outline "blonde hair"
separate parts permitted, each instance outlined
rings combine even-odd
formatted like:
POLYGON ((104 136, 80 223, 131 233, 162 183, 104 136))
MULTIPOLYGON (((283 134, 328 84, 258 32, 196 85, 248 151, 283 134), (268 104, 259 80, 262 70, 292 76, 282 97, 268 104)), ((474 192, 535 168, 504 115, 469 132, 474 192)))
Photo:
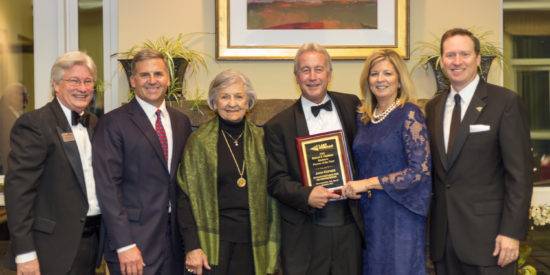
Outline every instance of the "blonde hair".
POLYGON ((373 53, 366 59, 363 70, 361 74, 360 81, 361 94, 363 98, 363 104, 358 108, 358 112, 362 114, 361 120, 366 126, 373 118, 373 111, 377 104, 377 100, 370 89, 369 78, 372 67, 377 63, 384 60, 388 60, 393 66, 398 75, 399 85, 397 96, 400 100, 399 108, 402 108, 407 101, 416 105, 415 92, 415 88, 407 69, 406 65, 401 57, 395 51, 386 49, 384 50, 380 50, 373 53))

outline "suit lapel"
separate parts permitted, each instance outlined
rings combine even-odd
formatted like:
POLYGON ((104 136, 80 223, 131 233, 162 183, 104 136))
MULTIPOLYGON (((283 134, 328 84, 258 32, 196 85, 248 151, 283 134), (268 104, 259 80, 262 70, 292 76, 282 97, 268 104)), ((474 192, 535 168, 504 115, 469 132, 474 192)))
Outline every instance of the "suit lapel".
POLYGON ((309 135, 309 132, 302 107, 300 98, 298 99, 296 103, 294 105, 294 113, 296 124, 296 137, 306 136, 309 135))
POLYGON ((182 147, 184 146, 183 139, 181 138, 173 138, 176 137, 180 137, 184 136, 177 133, 175 131, 182 130, 181 127, 179 129, 176 124, 177 120, 172 113, 177 111, 167 108, 171 123, 172 135, 172 155, 171 168, 170 170, 172 175, 175 175, 174 171, 177 171, 179 163, 177 161, 173 161, 179 157, 181 157, 175 154, 175 152, 183 152, 182 147))
POLYGON ((435 142, 439 152, 438 156, 446 171, 447 169, 447 165, 448 161, 446 153, 445 145, 444 140, 444 127, 443 123, 444 117, 444 109, 447 97, 449 92, 447 92, 447 95, 440 97, 438 102, 435 103, 434 108, 434 113, 432 116, 434 119, 434 124, 435 130, 434 133, 438 134, 434 141, 435 142))
POLYGON ((145 113, 135 98, 128 104, 129 110, 128 114, 131 120, 143 134, 148 141, 155 152, 159 159, 163 164, 167 172, 168 171, 167 166, 160 142, 157 135, 145 113))
MULTIPOLYGON (((352 168, 351 175, 352 179, 356 176, 356 171, 353 156, 353 150, 352 146, 355 136, 355 129, 356 117, 349 117, 349 113, 344 111, 345 109, 351 107, 344 104, 338 95, 331 92, 327 92, 331 98, 331 99, 334 104, 342 127, 342 131, 344 135, 344 141, 347 153, 348 158, 348 162, 352 168)), ((358 106, 352 106, 355 108, 358 106)))
POLYGON ((476 122, 483 109, 484 109, 486 104, 485 99, 487 95, 483 80, 480 80, 475 92, 471 100, 464 117, 461 122, 455 138, 451 154, 451 156, 448 160, 448 168, 450 168, 457 158, 468 136, 469 132, 470 125, 476 122))
MULTIPOLYGON (((340 121, 346 142, 346 143, 350 143, 353 142, 354 135, 352 131, 354 129, 354 125, 356 122, 355 118, 353 118, 345 117, 346 112, 342 111, 347 107, 349 108, 349 106, 346 106, 339 100, 338 96, 331 92, 328 92, 329 95, 331 99, 334 104, 340 121)), ((349 146, 348 151, 350 147, 349 146)))
POLYGON ((57 134, 66 156, 72 169, 85 197, 87 195, 84 177, 83 169, 77 144, 74 135, 65 115, 62 110, 57 99, 54 99, 50 105, 53 112, 56 118, 56 130, 57 134))
POLYGON ((92 141, 93 136, 94 132, 94 130, 96 122, 91 119, 92 115, 95 116, 90 111, 86 110, 84 111, 90 115, 90 119, 89 126, 88 125, 87 130, 90 141, 92 141))

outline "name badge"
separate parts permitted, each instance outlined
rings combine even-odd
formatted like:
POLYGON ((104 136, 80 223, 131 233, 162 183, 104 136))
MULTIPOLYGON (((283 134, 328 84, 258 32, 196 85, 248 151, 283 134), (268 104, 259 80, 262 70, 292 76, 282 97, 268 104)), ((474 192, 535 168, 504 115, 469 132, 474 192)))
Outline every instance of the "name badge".
POLYGON ((70 142, 75 141, 75 137, 74 137, 73 133, 62 133, 61 136, 62 136, 63 142, 70 142))

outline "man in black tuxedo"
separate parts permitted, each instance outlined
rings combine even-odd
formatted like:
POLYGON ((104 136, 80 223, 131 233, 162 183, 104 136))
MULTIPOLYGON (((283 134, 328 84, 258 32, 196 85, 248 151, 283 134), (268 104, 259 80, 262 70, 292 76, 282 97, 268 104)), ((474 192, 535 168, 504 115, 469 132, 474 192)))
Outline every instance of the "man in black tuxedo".
POLYGON ((530 136, 525 108, 519 96, 510 90, 487 83, 478 76, 477 71, 481 59, 479 40, 469 31, 462 29, 451 29, 444 34, 441 40, 441 66, 451 83, 449 91, 435 97, 426 105, 427 119, 433 157, 433 182, 434 197, 432 205, 430 235, 430 250, 437 274, 516 274, 520 240, 524 238, 528 229, 528 212, 532 191, 531 175, 533 167, 530 149, 530 136))
POLYGON ((42 108, 23 115, 15 122, 11 132, 11 151, 8 158, 8 171, 5 184, 6 205, 11 242, 6 259, 6 266, 11 269, 17 269, 17 274, 73 274, 77 275, 93 274, 99 248, 99 231, 101 219, 99 206, 97 201, 91 159, 91 139, 97 118, 85 109, 93 97, 96 77, 96 66, 89 56, 81 52, 68 52, 58 58, 51 69, 51 81, 54 99, 42 108))
POLYGON ((300 274, 361 274, 361 255, 363 224, 357 200, 330 201, 341 197, 321 186, 311 187, 303 186, 295 139, 297 137, 338 130, 343 130, 349 150, 356 132, 355 124, 356 110, 360 103, 359 99, 353 95, 326 91, 331 78, 332 66, 328 52, 318 44, 310 43, 301 46, 296 55, 294 63, 294 75, 302 93, 301 98, 294 104, 271 119, 265 126, 265 145, 268 157, 268 192, 280 201, 282 243, 281 251, 283 274, 287 275, 300 274))
POLYGON ((176 172, 188 136, 191 132, 190 120, 182 113, 165 105, 166 90, 170 83, 170 76, 168 72, 168 62, 162 54, 153 50, 142 50, 136 54, 132 62, 131 86, 135 89, 135 98, 127 104, 104 115, 99 121, 94 138, 93 164, 97 185, 97 192, 107 231, 107 240, 105 244, 105 257, 111 274, 133 274, 160 275, 183 274, 185 256, 180 235, 177 229, 176 214, 176 172))

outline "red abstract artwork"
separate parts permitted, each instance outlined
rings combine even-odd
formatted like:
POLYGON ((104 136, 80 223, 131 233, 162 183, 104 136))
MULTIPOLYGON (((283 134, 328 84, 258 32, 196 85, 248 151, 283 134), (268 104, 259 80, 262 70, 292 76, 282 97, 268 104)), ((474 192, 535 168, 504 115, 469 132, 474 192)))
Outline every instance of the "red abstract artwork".
POLYGON ((260 29, 284 29, 288 30, 293 29, 377 29, 378 23, 377 0, 247 0, 247 27, 249 30, 260 29))

